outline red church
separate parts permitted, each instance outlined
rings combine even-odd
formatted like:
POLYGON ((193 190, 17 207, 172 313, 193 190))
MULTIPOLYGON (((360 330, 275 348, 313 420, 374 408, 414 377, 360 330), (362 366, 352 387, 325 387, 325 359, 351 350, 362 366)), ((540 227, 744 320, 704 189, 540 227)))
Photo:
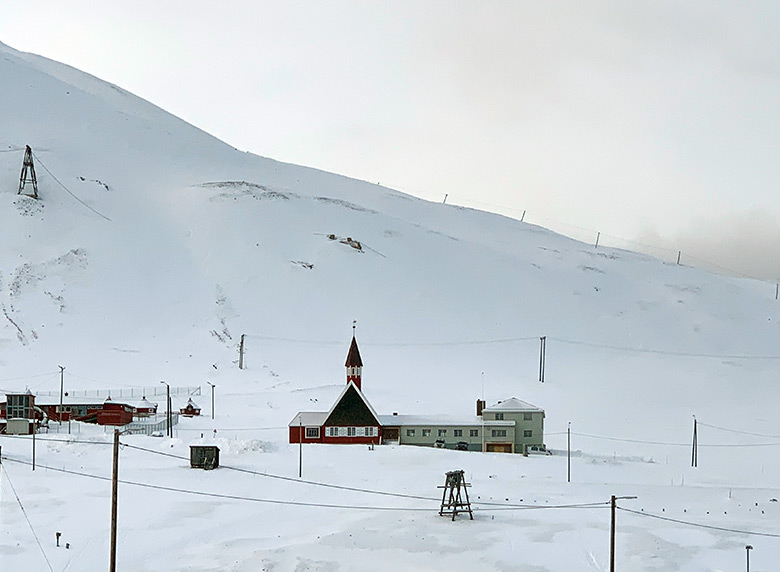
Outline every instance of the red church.
POLYGON ((299 412, 289 424, 289 443, 371 444, 379 444, 381 440, 381 426, 378 415, 363 394, 361 388, 362 362, 353 329, 353 336, 345 364, 346 370, 346 385, 328 412, 299 412))

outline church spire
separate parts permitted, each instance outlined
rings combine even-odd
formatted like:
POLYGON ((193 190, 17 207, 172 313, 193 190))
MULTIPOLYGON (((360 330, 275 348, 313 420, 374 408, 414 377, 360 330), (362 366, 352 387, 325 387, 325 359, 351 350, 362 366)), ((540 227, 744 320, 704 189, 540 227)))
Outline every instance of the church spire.
POLYGON ((347 376, 347 384, 351 381, 354 382, 357 388, 361 390, 361 384, 362 368, 363 364, 358 347, 355 335, 356 322, 353 320, 353 334, 351 343, 345 364, 347 376))

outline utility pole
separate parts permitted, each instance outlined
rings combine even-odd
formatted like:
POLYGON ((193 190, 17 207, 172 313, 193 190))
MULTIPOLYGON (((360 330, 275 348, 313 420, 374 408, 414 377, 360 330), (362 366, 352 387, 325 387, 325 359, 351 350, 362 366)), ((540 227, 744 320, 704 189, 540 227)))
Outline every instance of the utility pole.
POLYGON ((64 372, 65 366, 58 366, 60 370, 60 379, 61 383, 60 394, 60 405, 58 417, 58 421, 61 426, 61 419, 64 407, 63 406, 63 400, 64 378, 64 372))
POLYGON ((746 545, 746 556, 747 560, 746 565, 746 572, 750 572, 750 552, 753 548, 752 545, 746 545))
POLYGON ((567 433, 567 482, 570 483, 571 481, 571 422, 568 422, 567 433))
POLYGON ((600 232, 597 232, 597 235, 595 243, 595 248, 598 248, 600 237, 600 232))
POLYGON ((36 463, 36 430, 35 423, 33 422, 32 445, 32 471, 36 470, 35 469, 36 463))
POLYGON ((216 386, 212 383, 208 381, 207 380, 207 384, 211 386, 211 417, 213 421, 215 417, 215 395, 214 391, 216 386))
POLYGON ((448 194, 445 193, 444 200, 443 199, 443 204, 446 204, 446 201, 448 197, 448 194))
POLYGON ((301 478, 302 476, 302 439, 303 435, 302 422, 301 416, 299 414, 299 458, 298 477, 301 478))
POLYGON ((691 466, 696 467, 698 466, 697 429, 697 421, 694 414, 693 419, 694 423, 693 428, 692 451, 691 466))
POLYGON ((636 499, 636 496, 625 496, 617 497, 613 494, 611 497, 611 516, 610 539, 610 572, 615 572, 615 532, 616 510, 616 500, 621 499, 636 499))
POLYGON ((116 572, 116 548, 117 526, 117 504, 118 482, 119 441, 119 429, 114 429, 113 454, 112 488, 111 509, 111 525, 110 548, 110 572, 116 572))
POLYGON ((241 334, 240 340, 239 355, 239 369, 244 369, 244 346, 245 334, 241 334))
POLYGON ((168 437, 172 437, 171 418, 171 409, 170 392, 170 388, 169 384, 164 381, 159 382, 166 385, 166 434, 168 437))
POLYGON ((540 354, 539 377, 539 381, 544 383, 544 378, 546 362, 546 336, 542 336, 540 339, 540 354))

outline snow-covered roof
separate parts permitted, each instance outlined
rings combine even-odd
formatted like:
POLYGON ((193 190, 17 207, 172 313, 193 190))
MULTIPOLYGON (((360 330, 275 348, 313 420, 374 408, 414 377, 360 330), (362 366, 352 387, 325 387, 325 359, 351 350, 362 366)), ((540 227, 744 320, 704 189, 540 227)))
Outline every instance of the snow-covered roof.
POLYGON ((157 407, 157 403, 153 403, 146 400, 145 395, 142 400, 135 405, 137 408, 152 409, 157 407))
POLYGON ((288 425, 291 426, 297 426, 301 425, 306 426, 321 426, 327 418, 328 414, 327 412, 299 412, 288 425))
POLYGON ((478 416, 460 416, 438 415, 382 415, 378 417, 382 426, 419 426, 423 425, 438 426, 471 426, 475 427, 484 426, 512 426, 516 423, 511 420, 483 420, 483 418, 478 416))
POLYGON ((505 412, 510 411, 527 412, 525 411, 543 412, 543 409, 521 400, 514 397, 512 397, 506 400, 500 401, 495 404, 485 408, 483 411, 503 411, 505 412))

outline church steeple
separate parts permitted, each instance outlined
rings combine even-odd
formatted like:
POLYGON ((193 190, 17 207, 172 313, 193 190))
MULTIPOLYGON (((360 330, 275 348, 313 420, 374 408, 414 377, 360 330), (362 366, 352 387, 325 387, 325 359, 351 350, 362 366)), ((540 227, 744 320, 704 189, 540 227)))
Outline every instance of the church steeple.
POLYGON ((349 351, 345 363, 348 384, 352 380, 358 389, 361 389, 362 361, 358 347, 355 335, 356 322, 353 320, 353 335, 349 351))

